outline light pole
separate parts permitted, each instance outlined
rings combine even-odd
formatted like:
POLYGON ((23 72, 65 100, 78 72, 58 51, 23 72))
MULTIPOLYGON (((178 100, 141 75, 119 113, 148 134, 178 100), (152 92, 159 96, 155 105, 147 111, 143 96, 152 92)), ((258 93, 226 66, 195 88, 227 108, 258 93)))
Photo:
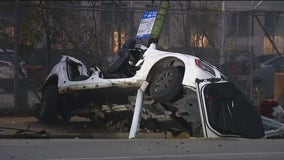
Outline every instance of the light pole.
POLYGON ((148 46, 150 46, 151 43, 155 43, 157 44, 159 40, 160 34, 160 33, 162 29, 167 12, 169 5, 169 0, 165 0, 161 2, 160 8, 157 14, 157 16, 152 29, 151 36, 148 42, 148 46))
POLYGON ((222 20, 221 24, 222 22, 221 27, 221 41, 220 45, 221 43, 220 52, 220 64, 219 62, 220 66, 224 63, 224 55, 225 57, 224 52, 224 45, 225 39, 224 41, 225 35, 225 20, 226 16, 225 11, 225 0, 223 0, 222 3, 222 20))

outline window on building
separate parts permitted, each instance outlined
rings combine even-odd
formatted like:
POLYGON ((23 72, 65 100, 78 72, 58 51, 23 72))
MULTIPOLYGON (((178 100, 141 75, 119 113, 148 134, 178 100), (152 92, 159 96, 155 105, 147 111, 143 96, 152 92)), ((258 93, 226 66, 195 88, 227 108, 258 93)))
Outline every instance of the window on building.
POLYGON ((264 18, 264 26, 268 33, 269 33, 273 35, 274 34, 274 30, 277 22, 277 18, 275 14, 266 14, 264 18))
POLYGON ((14 18, 14 8, 12 7, 1 7, 0 12, 0 17, 5 19, 6 18, 14 18))
MULTIPOLYGON (((279 32, 282 29, 277 28, 277 26, 281 28, 283 27, 280 25, 278 25, 278 21, 279 17, 277 14, 273 13, 266 13, 264 17, 264 27, 277 48, 280 53, 283 53, 284 49, 284 44, 283 33, 279 32)), ((276 52, 276 51, 272 45, 269 39, 268 39, 265 35, 263 43, 264 41, 263 50, 264 54, 275 54, 276 52)))
POLYGON ((120 35, 118 31, 114 31, 113 33, 112 40, 112 48, 114 53, 117 54, 119 50, 121 47, 121 46, 119 45, 124 44, 125 40, 125 32, 121 32, 120 35), (120 41, 119 39, 120 37, 120 41), (119 44, 120 43, 122 44, 119 44))
POLYGON ((248 14, 244 13, 234 13, 230 15, 229 15, 227 20, 227 24, 228 28, 227 33, 228 36, 237 36, 244 37, 249 36, 249 30, 250 32, 249 24, 249 20, 250 16, 248 14))
MULTIPOLYGON (((275 54, 276 52, 268 38, 265 36, 263 40, 264 45, 263 46, 263 53, 267 55, 268 54, 275 54)), ((279 52, 282 53, 284 52, 284 40, 282 36, 273 36, 272 39, 274 42, 279 52)))
POLYGON ((207 47, 209 42, 208 41, 208 40, 204 34, 194 33, 192 33, 191 36, 191 46, 194 47, 201 48, 205 48, 207 47))

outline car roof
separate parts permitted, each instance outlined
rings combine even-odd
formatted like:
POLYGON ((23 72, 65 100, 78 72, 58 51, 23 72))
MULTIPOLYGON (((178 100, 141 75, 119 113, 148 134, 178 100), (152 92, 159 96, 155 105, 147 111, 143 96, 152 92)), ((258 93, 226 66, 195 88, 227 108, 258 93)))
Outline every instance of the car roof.
POLYGON ((266 64, 276 59, 284 59, 284 56, 280 55, 275 55, 277 56, 272 56, 274 57, 270 58, 264 62, 262 63, 266 64))

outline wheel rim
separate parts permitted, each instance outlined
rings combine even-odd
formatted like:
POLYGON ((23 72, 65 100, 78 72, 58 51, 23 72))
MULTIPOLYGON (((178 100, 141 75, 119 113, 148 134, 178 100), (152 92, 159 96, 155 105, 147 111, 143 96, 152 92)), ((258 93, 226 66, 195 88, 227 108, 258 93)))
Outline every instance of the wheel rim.
POLYGON ((159 93, 163 92, 169 88, 169 85, 170 87, 174 79, 174 75, 173 73, 169 71, 164 71, 166 72, 161 73, 158 77, 154 87, 154 91, 157 93, 159 93))

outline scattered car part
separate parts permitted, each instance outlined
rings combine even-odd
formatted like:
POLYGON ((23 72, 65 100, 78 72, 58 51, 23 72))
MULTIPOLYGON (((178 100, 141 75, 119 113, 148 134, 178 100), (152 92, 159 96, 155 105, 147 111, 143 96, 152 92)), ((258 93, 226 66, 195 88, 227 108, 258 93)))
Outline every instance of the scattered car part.
POLYGON ((1 133, 0 137, 11 138, 49 138, 50 134, 48 133, 44 130, 38 131, 30 130, 29 128, 25 129, 21 129, 9 127, 0 127, 0 129, 7 130, 14 130, 17 132, 13 135, 2 135, 1 133))
POLYGON ((231 82, 225 80, 213 78, 214 79, 201 80, 197 78, 197 91, 199 103, 201 118, 203 129, 204 137, 233 137, 256 138, 262 138, 265 136, 260 114, 258 112, 255 106, 242 91, 231 82))

